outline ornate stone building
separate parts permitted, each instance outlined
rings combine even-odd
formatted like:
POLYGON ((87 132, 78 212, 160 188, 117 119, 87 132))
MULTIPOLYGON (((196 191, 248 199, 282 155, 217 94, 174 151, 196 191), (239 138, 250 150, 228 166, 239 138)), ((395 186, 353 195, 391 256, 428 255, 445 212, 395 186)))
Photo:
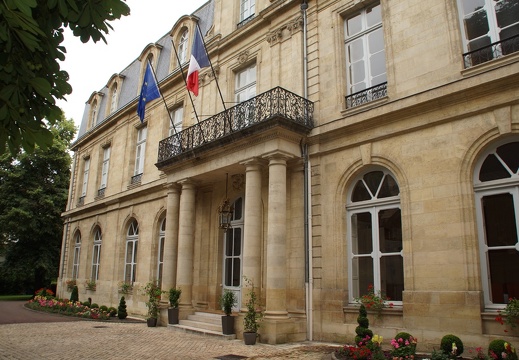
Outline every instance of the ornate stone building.
MULTIPOLYGON (((237 292, 241 309, 248 293, 242 277, 253 280, 265 313, 260 332, 260 342, 277 343, 309 339, 352 343, 357 315, 356 299, 371 286, 390 297, 393 307, 384 309, 380 317, 372 317, 372 330, 388 339, 403 329, 419 339, 418 350, 432 349, 446 333, 456 334, 469 346, 486 346, 491 339, 504 338, 519 346, 519 332, 503 333, 504 327, 493 319, 509 298, 519 297, 519 245, 517 232, 519 200, 519 6, 518 0, 317 0, 211 0, 192 14, 179 19, 165 36, 143 49, 141 55, 88 99, 78 138, 73 145, 74 161, 68 206, 63 215, 65 223, 58 295, 67 298, 66 281, 76 279, 83 299, 90 297, 98 303, 117 306, 122 281, 134 286, 126 298, 130 314, 145 314, 145 299, 136 289, 157 278, 163 289, 181 287, 180 314, 183 320, 195 312, 219 312, 218 299, 224 289, 237 292), (200 95, 191 99, 184 82, 197 23, 200 27, 212 66, 200 70, 200 95), (163 97, 148 103, 143 123, 136 111, 147 59, 154 67, 163 97), (224 210, 231 204, 230 227, 226 230, 224 210), (96 291, 85 289, 86 280, 95 280, 96 291)), ((241 337, 242 320, 236 319, 237 335, 241 337)))

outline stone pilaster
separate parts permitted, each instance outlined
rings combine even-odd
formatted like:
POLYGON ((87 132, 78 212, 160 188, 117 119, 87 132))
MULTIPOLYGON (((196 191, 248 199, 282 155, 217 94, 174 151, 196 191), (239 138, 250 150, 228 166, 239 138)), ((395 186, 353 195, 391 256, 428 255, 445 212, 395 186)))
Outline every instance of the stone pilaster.
MULTIPOLYGON (((179 208, 180 202, 180 190, 177 184, 167 184, 168 191, 167 204, 166 221, 163 264, 162 287, 163 290, 167 291, 171 288, 177 287, 176 286, 177 262, 178 252, 179 208)), ((162 299, 169 300, 169 294, 164 294, 162 299)))

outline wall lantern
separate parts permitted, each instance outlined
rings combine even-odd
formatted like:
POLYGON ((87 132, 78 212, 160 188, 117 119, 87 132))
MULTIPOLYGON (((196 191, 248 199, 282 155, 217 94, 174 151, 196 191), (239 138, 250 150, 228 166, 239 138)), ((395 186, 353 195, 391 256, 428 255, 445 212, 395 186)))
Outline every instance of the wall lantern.
POLYGON ((228 180, 228 174, 226 174, 226 193, 224 202, 220 205, 218 209, 219 217, 219 225, 220 229, 227 230, 231 228, 231 222, 233 214, 233 208, 229 201, 227 194, 228 180))

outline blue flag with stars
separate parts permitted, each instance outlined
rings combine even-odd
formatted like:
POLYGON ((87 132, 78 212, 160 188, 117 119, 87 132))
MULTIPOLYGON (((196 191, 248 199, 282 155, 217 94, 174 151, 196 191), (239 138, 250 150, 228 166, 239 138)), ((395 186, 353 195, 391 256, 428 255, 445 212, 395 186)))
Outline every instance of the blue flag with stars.
POLYGON ((149 62, 148 62, 142 86, 138 104, 137 111, 140 118, 141 122, 143 122, 145 116, 145 112, 146 104, 151 101, 160 97, 160 94, 158 86, 149 62))

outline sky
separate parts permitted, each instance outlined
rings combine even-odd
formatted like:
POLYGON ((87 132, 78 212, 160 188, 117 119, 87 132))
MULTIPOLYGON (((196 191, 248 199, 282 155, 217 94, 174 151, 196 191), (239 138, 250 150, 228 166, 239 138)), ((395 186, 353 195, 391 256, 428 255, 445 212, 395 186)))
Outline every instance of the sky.
POLYGON ((65 61, 60 64, 61 68, 69 73, 69 83, 74 91, 66 97, 67 101, 58 100, 57 104, 64 112, 66 118, 72 118, 79 129, 86 102, 92 93, 100 90, 105 86, 112 75, 125 69, 132 61, 136 59, 147 45, 155 42, 171 30, 173 26, 181 16, 191 14, 209 0, 125 0, 131 11, 130 15, 110 23, 114 29, 106 36, 107 44, 102 41, 83 43, 67 29, 64 42, 62 44, 67 50, 65 61))

